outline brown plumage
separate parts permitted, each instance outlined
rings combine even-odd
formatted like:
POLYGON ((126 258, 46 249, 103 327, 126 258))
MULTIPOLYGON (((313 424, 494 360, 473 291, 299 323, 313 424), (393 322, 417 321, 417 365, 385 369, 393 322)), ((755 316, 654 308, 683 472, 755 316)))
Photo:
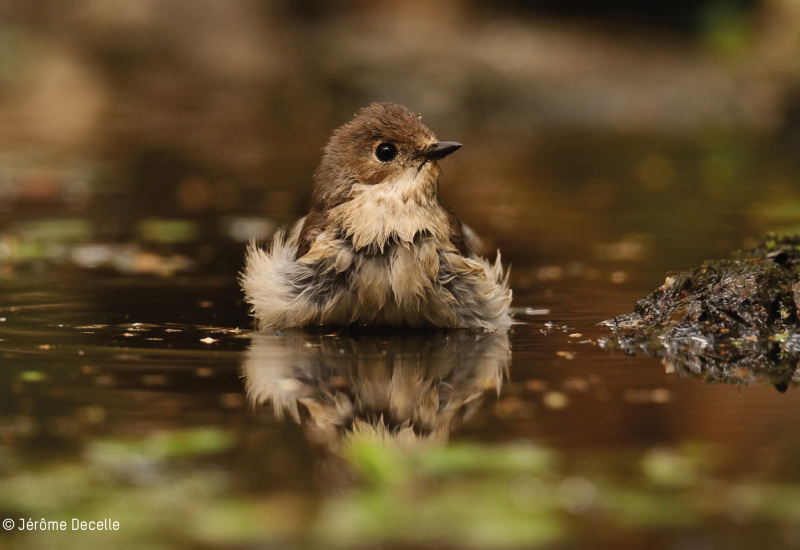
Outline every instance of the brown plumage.
POLYGON ((251 245, 241 283, 260 326, 271 329, 312 324, 370 324, 480 328, 493 331, 507 329, 512 321, 508 312, 512 294, 499 259, 493 264, 478 256, 477 238, 438 199, 439 160, 462 146, 456 142, 439 142, 431 130, 410 109, 390 103, 375 103, 361 110, 354 119, 333 132, 314 177, 315 181, 309 214, 295 225, 287 240, 282 232, 274 238, 269 252, 251 245))

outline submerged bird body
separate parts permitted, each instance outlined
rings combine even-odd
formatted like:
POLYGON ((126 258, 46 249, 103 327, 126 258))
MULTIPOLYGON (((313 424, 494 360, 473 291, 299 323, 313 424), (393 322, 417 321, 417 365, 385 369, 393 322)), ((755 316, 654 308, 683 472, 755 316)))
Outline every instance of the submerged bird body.
POLYGON ((461 147, 458 143, 437 141, 433 133, 407 108, 382 102, 363 109, 356 118, 334 132, 316 174, 310 213, 294 225, 288 235, 278 232, 267 251, 251 244, 241 280, 247 299, 261 328, 272 329, 311 325, 361 325, 471 328, 491 331, 506 330, 511 324, 509 309, 512 295, 499 256, 493 265, 479 255, 477 237, 438 201, 439 159, 461 147))

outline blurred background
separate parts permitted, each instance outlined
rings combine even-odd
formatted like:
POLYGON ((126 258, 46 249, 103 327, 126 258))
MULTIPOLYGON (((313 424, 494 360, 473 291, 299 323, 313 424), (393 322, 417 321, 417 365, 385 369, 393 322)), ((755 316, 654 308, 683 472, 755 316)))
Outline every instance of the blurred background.
MULTIPOLYGON (((420 112, 441 139, 460 140, 466 148, 446 163, 441 195, 468 222, 521 265, 561 259, 568 248, 577 259, 656 246, 661 258, 688 235, 712 243, 701 254, 719 255, 773 227, 797 226, 791 218, 800 202, 793 179, 800 145, 800 6, 793 0, 723 0, 645 4, 621 0, 599 3, 582 0, 484 3, 466 0, 383 2, 268 1, 70 0, 0 3, 0 255, 6 271, 45 254, 88 266, 113 263, 117 268, 172 273, 196 262, 219 273, 236 273, 241 250, 213 244, 262 236, 305 213, 314 170, 330 132, 371 101, 395 101, 420 112), (47 243, 199 242, 207 246, 187 257, 140 256, 128 249, 47 247, 47 243), (710 221, 708 207, 723 218, 710 221), (586 243, 589 232, 599 243, 586 243)), ((681 268, 700 259, 689 252, 681 268)))

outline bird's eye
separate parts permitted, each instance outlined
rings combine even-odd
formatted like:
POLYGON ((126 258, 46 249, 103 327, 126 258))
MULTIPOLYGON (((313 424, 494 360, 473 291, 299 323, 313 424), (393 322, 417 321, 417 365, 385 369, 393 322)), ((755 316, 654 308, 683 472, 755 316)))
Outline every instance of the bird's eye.
POLYGON ((378 160, 382 162, 389 162, 393 160, 396 156, 398 151, 395 145, 391 143, 386 142, 382 142, 376 147, 375 154, 378 160))

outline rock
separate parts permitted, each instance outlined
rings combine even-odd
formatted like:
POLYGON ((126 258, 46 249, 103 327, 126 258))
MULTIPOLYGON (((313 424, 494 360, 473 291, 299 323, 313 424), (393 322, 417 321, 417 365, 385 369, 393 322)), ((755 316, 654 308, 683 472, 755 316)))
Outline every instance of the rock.
POLYGON ((603 347, 621 349, 629 354, 642 353, 660 357, 671 370, 692 374, 710 380, 738 383, 769 382, 784 390, 790 382, 800 382, 800 373, 796 374, 800 351, 800 235, 779 237, 769 234, 755 249, 735 254, 732 259, 707 261, 697 268, 669 276, 664 285, 637 303, 633 312, 602 322, 613 330, 613 336, 601 341, 603 347))

